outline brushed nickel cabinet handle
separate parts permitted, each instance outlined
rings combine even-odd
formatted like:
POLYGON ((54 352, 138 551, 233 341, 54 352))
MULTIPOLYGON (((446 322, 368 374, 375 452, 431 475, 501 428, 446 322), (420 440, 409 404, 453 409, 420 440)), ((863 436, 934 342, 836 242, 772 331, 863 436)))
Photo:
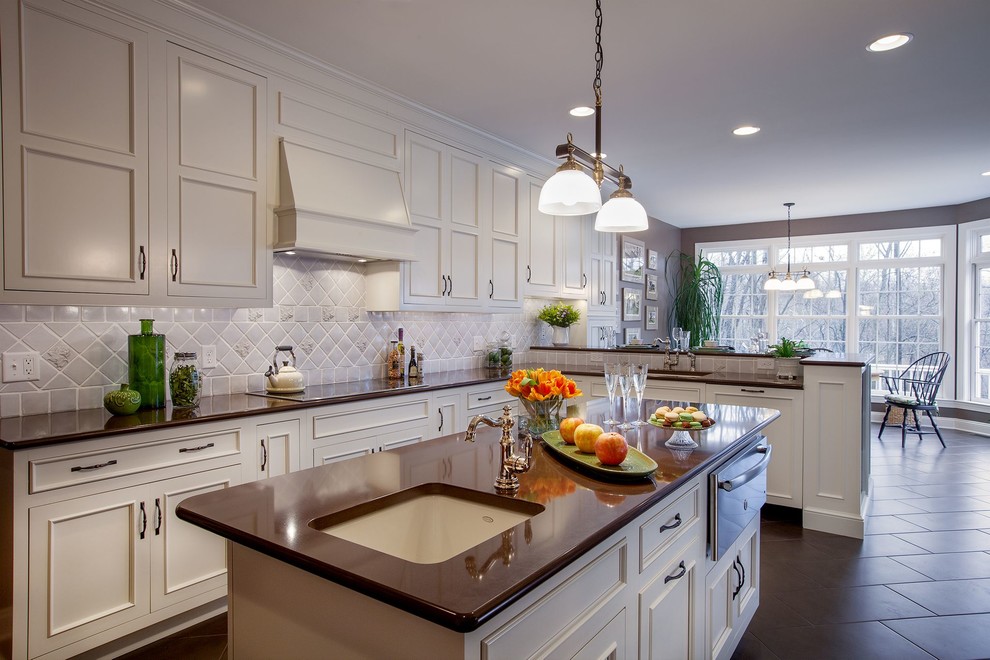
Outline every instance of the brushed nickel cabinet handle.
POLYGON ((90 471, 100 469, 109 466, 117 464, 117 460, 111 460, 104 463, 85 466, 75 466, 70 469, 70 472, 75 472, 90 471))
POLYGON ((679 572, 675 574, 666 576, 664 580, 664 584, 674 580, 677 580, 683 577, 686 573, 686 566, 683 560, 679 564, 679 572))

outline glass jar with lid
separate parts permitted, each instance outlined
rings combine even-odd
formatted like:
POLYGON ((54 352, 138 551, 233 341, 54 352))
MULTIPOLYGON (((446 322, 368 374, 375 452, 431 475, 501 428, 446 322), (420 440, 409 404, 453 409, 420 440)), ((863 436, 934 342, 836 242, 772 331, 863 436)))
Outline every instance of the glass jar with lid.
POLYGON ((197 406, 200 401, 202 386, 202 381, 196 352, 176 352, 169 376, 169 383, 173 408, 189 408, 197 406))

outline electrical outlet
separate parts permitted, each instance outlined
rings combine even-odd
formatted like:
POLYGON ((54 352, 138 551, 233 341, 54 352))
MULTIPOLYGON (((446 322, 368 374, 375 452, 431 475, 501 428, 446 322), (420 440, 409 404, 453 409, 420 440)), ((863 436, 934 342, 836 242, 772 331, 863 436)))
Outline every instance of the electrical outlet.
POLYGON ((485 348, 485 342, 483 336, 473 336, 473 351, 483 351, 485 348))
POLYGON ((40 354, 36 352, 4 352, 2 356, 2 382, 39 381, 40 354))
POLYGON ((757 369, 764 370, 770 370, 774 368, 775 363, 774 358, 757 358, 756 363, 757 369))
POLYGON ((202 369, 208 369, 217 367, 216 345, 204 345, 201 347, 202 355, 202 369))

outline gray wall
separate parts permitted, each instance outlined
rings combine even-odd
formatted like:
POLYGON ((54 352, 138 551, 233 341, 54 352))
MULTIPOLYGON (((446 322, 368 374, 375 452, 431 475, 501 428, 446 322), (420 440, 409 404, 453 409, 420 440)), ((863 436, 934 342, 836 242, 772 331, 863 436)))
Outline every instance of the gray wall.
MULTIPOLYGON (((666 338, 669 333, 667 318, 671 302, 671 295, 665 283, 664 270, 665 259, 671 251, 680 249, 682 241, 682 230, 652 217, 649 220, 649 227, 646 231, 630 234, 630 237, 643 241, 647 250, 655 250, 659 256, 657 270, 647 270, 646 274, 657 275, 659 286, 659 301, 645 300, 645 284, 633 284, 620 281, 621 263, 616 263, 619 270, 617 276, 617 292, 620 302, 619 316, 621 320, 622 310, 622 288, 639 288, 643 293, 643 321, 620 321, 620 326, 623 330, 623 335, 620 341, 624 341, 624 329, 628 327, 640 327, 644 342, 651 343, 658 336, 666 338), (659 306, 659 327, 657 331, 645 330, 646 305, 659 306)), ((617 248, 621 251, 621 235, 617 248)))
MULTIPOLYGON (((800 206, 795 206, 792 216, 792 236, 796 236, 932 226, 951 225, 990 218, 990 197, 958 205, 807 219, 793 218, 799 212, 800 206)), ((786 235, 786 219, 733 225, 715 225, 697 228, 686 228, 681 230, 681 250, 692 254, 696 244, 714 241, 725 241, 776 238, 786 235)), ((781 207, 781 217, 786 217, 785 211, 781 207)))

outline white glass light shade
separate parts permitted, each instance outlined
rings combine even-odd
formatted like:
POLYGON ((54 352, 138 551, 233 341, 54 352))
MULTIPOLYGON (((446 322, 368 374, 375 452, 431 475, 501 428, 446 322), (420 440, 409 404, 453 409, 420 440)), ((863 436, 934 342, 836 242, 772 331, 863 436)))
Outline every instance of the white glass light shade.
POLYGON ((799 278, 796 283, 796 288, 800 290, 812 290, 816 288, 816 286, 812 278, 806 273, 799 278))
POLYGON ((810 290, 806 290, 803 296, 806 299, 813 299, 822 298, 824 295, 822 291, 818 289, 814 289, 810 290))
POLYGON ((644 207, 631 196, 625 197, 612 196, 602 207, 596 217, 595 230, 601 232, 634 232, 648 229, 648 218, 644 207))
POLYGON ((775 291, 781 289, 781 281, 777 278, 777 274, 775 272, 771 272, 768 277, 764 284, 763 289, 766 291, 775 291))
POLYGON ((586 215, 598 211, 602 206, 600 190, 592 177, 580 170, 564 169, 556 172, 543 186, 539 197, 538 208, 540 212, 550 215, 567 216, 575 216, 586 215))
POLYGON ((797 289, 797 285, 795 281, 791 275, 789 271, 781 283, 780 289, 783 291, 794 291, 797 289))

